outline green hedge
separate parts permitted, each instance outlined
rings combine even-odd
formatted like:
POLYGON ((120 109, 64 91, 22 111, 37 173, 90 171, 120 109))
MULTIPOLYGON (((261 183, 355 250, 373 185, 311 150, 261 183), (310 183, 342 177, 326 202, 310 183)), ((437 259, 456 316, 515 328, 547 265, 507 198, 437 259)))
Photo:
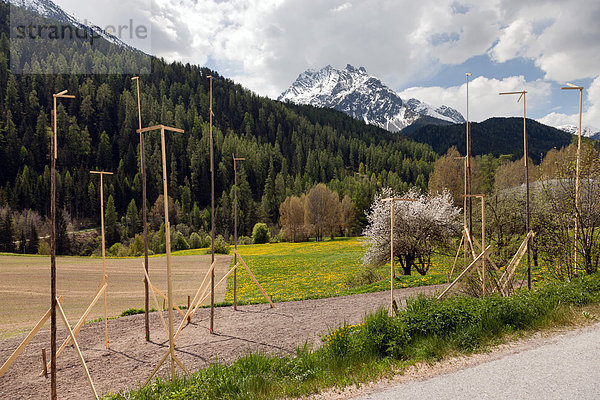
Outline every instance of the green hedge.
POLYGON ((323 346, 315 350, 300 347, 295 356, 269 356, 261 354, 246 355, 230 365, 215 364, 198 371, 190 378, 176 381, 158 380, 153 384, 136 391, 111 395, 110 399, 240 399, 244 398, 261 399, 296 397, 314 393, 333 386, 344 386, 376 378, 387 374, 408 362, 437 360, 450 351, 468 352, 485 346, 492 339, 514 331, 541 327, 549 321, 560 321, 559 315, 564 306, 580 306, 600 302, 600 273, 579 278, 569 283, 552 283, 530 292, 524 290, 509 298, 494 295, 479 299, 462 296, 455 296, 442 301, 423 296, 408 300, 407 309, 392 317, 383 309, 366 316, 362 323, 355 325, 344 325, 323 337, 323 346))

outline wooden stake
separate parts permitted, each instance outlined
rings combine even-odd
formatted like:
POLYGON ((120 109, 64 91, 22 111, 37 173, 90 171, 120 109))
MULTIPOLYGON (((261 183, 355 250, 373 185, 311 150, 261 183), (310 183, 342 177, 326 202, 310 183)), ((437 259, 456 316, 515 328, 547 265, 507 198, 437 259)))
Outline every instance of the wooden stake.
POLYGON ((579 220, 580 216, 579 209, 579 197, 580 175, 580 164, 581 146, 582 124, 582 99, 584 87, 575 85, 571 83, 567 83, 568 87, 562 87, 561 90, 579 90, 579 117, 578 140, 577 152, 576 171, 575 197, 574 224, 574 272, 574 276, 578 276, 578 250, 579 220))
POLYGON ((506 295, 508 294, 504 291, 515 271, 526 251, 529 242, 535 235, 534 231, 530 231, 526 237, 517 251, 507 266, 503 275, 499 278, 500 289, 503 294, 506 295))
POLYGON ((452 283, 448 285, 448 286, 437 298, 438 300, 442 298, 463 276, 475 265, 476 265, 481 258, 483 258, 486 253, 490 250, 491 246, 491 245, 484 249, 486 250, 474 259, 474 260, 452 283))
MULTIPOLYGON (((190 308, 190 297, 188 294, 187 299, 187 310, 191 309, 190 308)), ((187 323, 189 324, 191 321, 191 316, 188 316, 190 315, 186 313, 187 317, 187 323)))
POLYGON ((48 371, 46 361, 46 350, 44 347, 42 350, 43 372, 43 373, 45 377, 47 377, 47 373, 48 371))
MULTIPOLYGON (((97 291, 92 301, 88 307, 80 318, 77 323, 73 329, 75 336, 77 336, 80 330, 83 326, 86 320, 88 315, 91 311, 93 307, 99 299, 102 294, 105 290, 107 285, 103 282, 97 291)), ((58 357, 66 347, 70 344, 71 339, 68 335, 67 338, 63 342, 56 353, 56 357, 58 357)), ((42 371, 39 375, 40 377, 45 373, 42 371)), ((48 364, 47 367, 51 365, 48 364)))
POLYGON ((90 171, 90 173, 100 175, 100 192, 101 214, 101 237, 102 255, 103 277, 103 282, 105 283, 104 298, 104 311, 105 333, 105 345, 107 349, 109 348, 108 331, 107 322, 108 318, 107 313, 107 295, 106 291, 107 279, 106 267, 105 252, 105 228, 104 224, 103 189, 103 175, 113 175, 113 172, 97 171, 90 171))
MULTIPOLYGON (((236 158, 234 153, 232 155, 233 159, 234 175, 234 249, 234 265, 237 265, 237 255, 235 255, 237 251, 238 237, 238 230, 237 226, 238 218, 237 187, 237 171, 236 162, 239 161, 245 160, 245 158, 236 158)), ((237 268, 234 272, 234 277, 233 300, 233 306, 234 310, 237 310, 237 268)))
MULTIPOLYGON (((152 291, 153 298, 160 318, 164 328, 167 335, 169 334, 169 330, 162 314, 162 311, 164 311, 164 299, 163 302, 163 309, 161 310, 156 296, 155 291, 152 291)), ((147 272, 144 267, 146 266, 142 265, 145 275, 145 282, 146 282, 151 286, 149 287, 153 287, 151 283, 147 272)))
MULTIPOLYGON (((187 309, 186 318, 188 316, 193 317, 196 308, 195 307, 196 302, 200 296, 200 293, 212 271, 215 267, 215 263, 213 262, 210 267, 206 274, 191 303, 191 307, 187 309)), ((184 321, 182 321, 176 332, 175 337, 176 339, 184 325, 184 321)), ((206 289, 202 294, 203 297, 206 292, 206 289)))
MULTIPOLYGON (((139 133, 140 139, 140 166, 142 178, 142 206, 143 226, 144 248, 144 265, 147 273, 149 269, 148 254, 148 242, 147 219, 147 199, 145 157, 145 143, 143 134, 139 133)), ((144 302, 145 306, 145 335, 146 341, 150 341, 149 316, 149 289, 148 282, 144 280, 145 298, 144 302)), ((136 80, 137 86, 137 98, 138 108, 139 126, 140 132, 142 128, 141 113, 141 104, 139 84, 139 77, 132 77, 132 80, 136 80)))
POLYGON ((271 300, 260 284, 251 271, 237 251, 236 253, 238 258, 252 279, 256 285, 260 290, 265 298, 270 304, 271 308, 275 308, 275 305, 271 300))
MULTIPOLYGON (((210 81, 210 99, 209 112, 210 126, 209 130, 210 142, 210 161, 211 183, 211 263, 215 261, 215 217, 214 194, 214 153, 213 146, 212 121, 213 117, 212 100, 212 90, 213 76, 206 76, 210 81)), ((213 334, 214 322, 214 270, 211 271, 211 296, 210 319, 210 333, 213 334)))
POLYGON ((65 94, 69 91, 65 90, 61 92, 53 95, 53 125, 51 144, 51 167, 50 171, 51 179, 51 207, 50 205, 51 222, 51 313, 51 400, 57 400, 56 379, 56 309, 57 305, 56 300, 56 226, 55 222, 56 208, 56 176, 57 142, 57 98, 75 98, 75 96, 65 94))
POLYGON ((418 201, 417 199, 403 198, 387 198, 382 201, 389 201, 390 203, 391 214, 390 239, 391 264, 390 283, 391 290, 390 291, 390 307, 389 312, 392 316, 394 312, 394 281, 395 277, 394 260, 393 243, 394 221, 394 205, 395 201, 407 201, 414 202, 418 201))
POLYGON ((171 378, 175 379, 175 361, 174 342, 173 319, 172 279, 171 262, 170 222, 169 221, 168 198, 167 170, 166 159, 165 130, 182 133, 185 131, 175 128, 167 127, 163 125, 159 125, 154 127, 146 128, 138 130, 140 133, 160 129, 161 135, 162 164, 163 180, 164 211, 165 219, 165 235, 166 245, 167 267, 167 280, 168 316, 169 346, 169 350, 171 357, 170 369, 171 373, 171 378))
POLYGON ((88 369, 83 356, 80 349, 75 336, 70 326, 62 308, 59 302, 57 306, 61 316, 68 331, 70 337, 74 344, 76 350, 81 362, 89 384, 93 392, 95 400, 99 398, 95 388, 88 369))
MULTIPOLYGON (((1 378, 4 374, 19 355, 43 326, 51 315, 51 309, 49 309, 34 327, 17 348, 13 352, 9 358, 4 363, 0 368, 0 376, 1 378)), ((62 296, 59 296, 57 302, 62 301, 62 296)))
MULTIPOLYGON (((523 98, 523 131, 524 153, 525 180, 526 182, 526 232, 530 232, 530 193, 528 167, 528 144, 526 128, 526 97, 527 91, 516 91, 512 92, 503 92, 498 94, 503 95, 514 95, 518 94, 519 96, 517 103, 523 98)), ((531 290, 531 266, 530 245, 528 241, 526 245, 527 257, 527 282, 528 290, 531 290)))

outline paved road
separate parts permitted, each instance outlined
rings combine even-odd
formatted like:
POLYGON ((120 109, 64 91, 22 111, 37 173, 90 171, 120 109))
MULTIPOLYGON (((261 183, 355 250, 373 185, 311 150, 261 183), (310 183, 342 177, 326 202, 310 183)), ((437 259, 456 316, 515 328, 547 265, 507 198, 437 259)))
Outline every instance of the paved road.
POLYGON ((362 400, 423 399, 540 399, 548 400, 561 399, 600 399, 600 323, 576 334, 568 334, 558 338, 551 343, 469 368, 422 381, 413 381, 388 388, 381 392, 361 397, 362 400))

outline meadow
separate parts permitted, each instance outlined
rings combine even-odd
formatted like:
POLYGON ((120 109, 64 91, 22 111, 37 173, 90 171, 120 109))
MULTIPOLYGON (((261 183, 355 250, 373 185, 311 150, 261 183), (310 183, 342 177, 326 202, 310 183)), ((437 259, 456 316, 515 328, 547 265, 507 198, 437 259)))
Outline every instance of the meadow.
MULTIPOLYGON (((275 302, 323 298, 389 290, 390 286, 389 275, 390 268, 388 264, 375 269, 375 282, 368 284, 352 284, 363 274, 365 269, 361 264, 365 249, 360 238, 337 238, 320 242, 288 243, 238 246, 238 252, 261 284, 275 302)), ((440 257, 433 265, 428 275, 422 276, 414 271, 412 276, 396 275, 395 288, 411 287, 443 283, 447 281, 448 264, 446 260, 440 257)), ((239 304, 265 302, 264 298, 252 281, 244 268, 238 270, 238 300, 239 304)), ((233 302, 233 290, 228 290, 225 298, 226 302, 233 302)), ((229 276, 228 289, 233 288, 233 277, 229 276)))

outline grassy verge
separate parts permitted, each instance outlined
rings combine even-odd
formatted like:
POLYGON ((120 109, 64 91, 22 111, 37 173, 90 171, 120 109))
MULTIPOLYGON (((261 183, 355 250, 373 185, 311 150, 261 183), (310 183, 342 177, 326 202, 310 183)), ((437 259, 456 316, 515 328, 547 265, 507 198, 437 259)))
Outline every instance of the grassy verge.
POLYGON ((420 361, 430 362, 440 360, 450 355, 470 353, 483 350, 506 337, 551 326, 573 324, 575 314, 592 319, 596 317, 584 308, 600 303, 600 273, 576 279, 569 283, 552 283, 531 292, 523 291, 510 298, 491 296, 484 299, 476 299, 458 296, 443 301, 422 297, 410 300, 407 309, 392 318, 383 310, 367 316, 359 325, 345 325, 323 337, 323 346, 317 349, 299 348, 295 357, 258 354, 246 355, 230 365, 215 364, 194 373, 192 377, 173 381, 157 380, 151 385, 135 391, 110 395, 108 399, 263 399, 296 397, 315 393, 334 387, 340 388, 386 377, 420 361))

